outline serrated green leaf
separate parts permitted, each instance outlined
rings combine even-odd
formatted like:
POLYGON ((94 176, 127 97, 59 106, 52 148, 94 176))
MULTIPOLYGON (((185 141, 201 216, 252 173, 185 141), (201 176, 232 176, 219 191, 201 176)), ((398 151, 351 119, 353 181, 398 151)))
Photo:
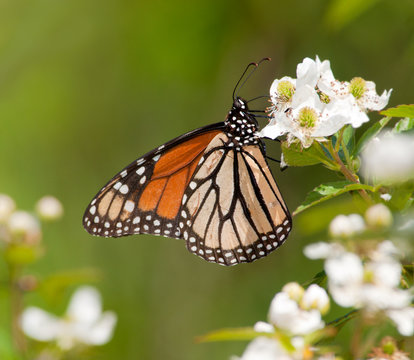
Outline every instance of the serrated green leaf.
POLYGON ((285 163, 289 166, 306 166, 313 165, 325 162, 326 158, 323 152, 316 146, 312 146, 308 148, 302 148, 301 143, 293 143, 288 146, 287 142, 282 142, 282 150, 284 158, 285 163))
POLYGON ((385 117, 365 131, 358 141, 352 153, 352 156, 357 156, 363 149, 370 140, 374 137, 379 134, 379 133, 387 124, 391 119, 390 117, 385 117))
POLYGON ((246 340, 251 340, 259 336, 269 336, 269 333, 264 333, 256 332, 253 327, 245 327, 241 328, 229 328, 213 331, 205 335, 196 338, 196 342, 206 342, 223 341, 246 340))
POLYGON ((325 201, 331 199, 344 193, 356 190, 367 190, 373 192, 377 189, 369 185, 361 184, 357 184, 347 181, 339 181, 337 182, 333 182, 320 185, 314 189, 306 196, 305 200, 293 213, 294 216, 313 206, 325 201))
POLYGON ((399 117, 403 118, 407 117, 410 118, 414 118, 414 104, 404 104, 391 108, 389 108, 380 112, 382 115, 390 117, 399 117))
POLYGON ((412 130, 414 129, 414 117, 412 118, 407 118, 409 117, 402 119, 396 123, 392 131, 394 133, 401 133, 412 130))

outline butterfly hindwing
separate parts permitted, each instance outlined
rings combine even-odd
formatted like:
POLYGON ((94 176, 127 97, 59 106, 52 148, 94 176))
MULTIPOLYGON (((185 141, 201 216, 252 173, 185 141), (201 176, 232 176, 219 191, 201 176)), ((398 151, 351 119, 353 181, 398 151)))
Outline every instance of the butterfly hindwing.
POLYGON ((192 252, 208 261, 215 262, 224 265, 233 265, 243 262, 250 262, 265 256, 284 242, 291 228, 291 217, 266 162, 262 148, 258 145, 251 145, 243 147, 242 151, 237 151, 232 147, 226 146, 229 142, 225 133, 216 136, 207 148, 184 195, 179 226, 182 232, 183 237, 187 242, 187 248, 192 252))

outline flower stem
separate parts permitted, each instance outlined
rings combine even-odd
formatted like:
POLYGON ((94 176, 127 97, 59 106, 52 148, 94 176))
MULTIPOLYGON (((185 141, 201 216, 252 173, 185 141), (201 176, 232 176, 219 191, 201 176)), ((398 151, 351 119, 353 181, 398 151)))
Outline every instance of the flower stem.
POLYGON ((9 287, 10 297, 11 319, 11 334, 13 343, 17 351, 25 358, 26 350, 27 350, 26 341, 24 335, 21 330, 20 325, 20 318, 22 311, 23 305, 22 292, 18 285, 18 280, 20 272, 20 267, 14 264, 9 263, 9 287))
MULTIPOLYGON (((330 154, 334 160, 339 166, 339 168, 340 172, 344 175, 346 179, 354 183, 359 184, 360 184, 360 181, 356 174, 355 174, 348 169, 342 161, 337 151, 336 152, 333 146, 332 141, 329 141, 329 146, 327 147, 330 154)), ((368 203, 372 203, 372 200, 364 189, 363 189, 358 190, 358 191, 362 198, 368 203)))

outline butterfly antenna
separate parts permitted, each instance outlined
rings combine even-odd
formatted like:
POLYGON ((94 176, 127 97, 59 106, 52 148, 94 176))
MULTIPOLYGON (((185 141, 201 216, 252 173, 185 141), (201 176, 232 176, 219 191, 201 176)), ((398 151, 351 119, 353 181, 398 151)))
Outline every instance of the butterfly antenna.
POLYGON ((233 97, 233 101, 235 100, 235 96, 236 90, 241 81, 251 66, 255 66, 256 69, 258 65, 258 64, 254 62, 252 62, 248 64, 238 81, 234 88, 232 96, 233 97))
POLYGON ((270 98, 270 95, 261 95, 263 96, 258 96, 254 98, 247 101, 247 103, 249 103, 256 100, 263 98, 270 98))
POLYGON ((255 62, 248 64, 248 65, 242 75, 235 87, 233 93, 233 101, 235 100, 235 96, 237 97, 238 92, 236 93, 237 86, 239 92, 240 90, 249 79, 251 76, 262 62, 267 61, 271 61, 271 58, 267 57, 260 60, 258 63, 253 63, 255 62), (239 87, 238 86, 241 81, 248 70, 251 65, 252 67, 252 65, 256 66, 254 68, 239 87))

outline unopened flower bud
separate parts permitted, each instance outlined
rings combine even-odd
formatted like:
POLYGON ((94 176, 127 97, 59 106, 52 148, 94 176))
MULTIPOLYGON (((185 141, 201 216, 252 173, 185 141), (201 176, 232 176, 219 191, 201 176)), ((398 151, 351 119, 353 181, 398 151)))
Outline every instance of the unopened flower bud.
POLYGON ((373 228, 384 228, 388 227, 392 224, 393 220, 392 214, 388 207, 381 203, 372 206, 366 211, 365 216, 366 221, 368 225, 373 228))
POLYGON ((36 244, 40 241, 41 237, 41 231, 40 226, 38 220, 34 216, 27 212, 23 211, 16 211, 9 217, 8 221, 8 225, 11 235, 16 237, 22 239, 22 241, 28 244, 36 244))
POLYGON ((291 299, 297 302, 299 302, 301 299, 305 291, 304 288, 297 283, 295 282, 290 282, 286 284, 285 284, 282 289, 282 292, 287 293, 291 299))
POLYGON ((325 290, 316 284, 311 284, 306 290, 301 300, 300 305, 302 309, 306 310, 317 309, 321 314, 325 314, 329 311, 330 303, 329 298, 325 290))
POLYGON ((7 195, 3 194, 0 194, 0 223, 1 223, 5 222, 15 209, 16 208, 15 203, 13 199, 7 195))

